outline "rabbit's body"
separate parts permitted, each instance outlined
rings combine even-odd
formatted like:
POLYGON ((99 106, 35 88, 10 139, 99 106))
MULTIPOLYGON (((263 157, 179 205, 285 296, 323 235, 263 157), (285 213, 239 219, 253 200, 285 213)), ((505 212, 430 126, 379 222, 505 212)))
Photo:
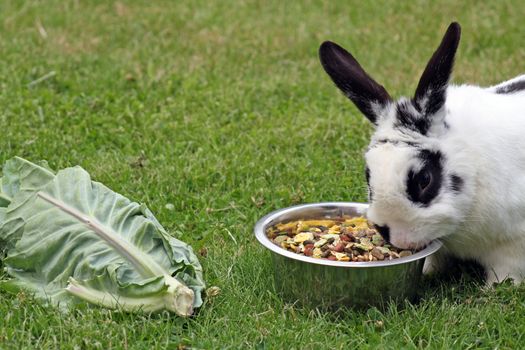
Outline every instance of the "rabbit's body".
MULTIPOLYGON (((439 141, 451 169, 460 169, 465 179, 464 188, 470 198, 470 208, 461 213, 460 222, 455 232, 443 238, 445 248, 442 254, 448 252, 460 258, 473 259, 481 263, 487 269, 487 283, 492 283, 511 276, 518 283, 525 275, 525 90, 505 94, 497 93, 495 88, 482 88, 474 86, 449 86, 445 106, 448 111, 446 119, 449 129, 442 136, 439 141)), ((497 86, 509 86, 515 79, 497 86)), ((521 76, 518 81, 525 81, 525 76, 521 76)))
POLYGON ((448 85, 460 34, 459 24, 454 23, 449 28, 440 46, 429 62, 421 78, 413 98, 393 101, 384 88, 373 80, 349 53, 334 43, 326 42, 320 47, 320 55, 323 66, 334 82, 356 105, 376 127, 366 154, 366 172, 369 191, 370 207, 367 215, 377 226, 380 232, 395 245, 404 248, 421 246, 438 237, 444 242, 444 249, 426 264, 427 272, 440 267, 448 255, 476 260, 486 268, 488 284, 510 277, 520 283, 525 276, 525 75, 489 88, 466 85, 448 85))

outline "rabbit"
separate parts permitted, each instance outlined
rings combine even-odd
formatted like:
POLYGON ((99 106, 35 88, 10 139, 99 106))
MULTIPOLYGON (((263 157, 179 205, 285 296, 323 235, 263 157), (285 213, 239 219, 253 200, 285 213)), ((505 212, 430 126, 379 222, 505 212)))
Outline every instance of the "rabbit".
POLYGON ((453 85, 449 83, 461 33, 461 26, 455 22, 450 24, 439 46, 427 64, 412 98, 403 97, 394 101, 383 87, 370 77, 351 54, 333 42, 327 41, 320 46, 319 55, 323 68, 337 86, 376 128, 365 154, 366 167, 365 171, 370 205, 367 214, 368 219, 375 223, 379 232, 395 246, 406 249, 422 247, 432 240, 440 239, 444 247, 424 263, 424 273, 441 271, 452 257, 477 261, 485 270, 487 287, 509 278, 518 284, 525 278, 525 74, 497 85, 486 88, 472 85, 453 85))

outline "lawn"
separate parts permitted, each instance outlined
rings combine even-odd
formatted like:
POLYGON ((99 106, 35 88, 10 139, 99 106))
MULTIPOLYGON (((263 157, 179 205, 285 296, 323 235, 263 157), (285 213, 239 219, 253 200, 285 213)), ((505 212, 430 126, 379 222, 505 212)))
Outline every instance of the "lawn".
POLYGON ((67 314, 39 305, 28 295, 0 294, 0 348, 122 349, 193 348, 267 349, 420 348, 487 348, 514 349, 525 344, 525 287, 502 285, 490 291, 481 290, 476 275, 438 276, 424 280, 418 303, 364 311, 347 311, 335 316, 290 305, 276 297, 270 256, 253 238, 252 227, 258 218, 272 210, 299 203, 326 201, 367 201, 362 154, 373 128, 335 88, 318 63, 317 50, 321 41, 331 39, 351 50, 367 70, 395 96, 412 94, 423 68, 450 22, 457 19, 463 27, 454 80, 488 85, 523 73, 524 48, 523 1, 302 1, 96 1, 5 1, 0 2, 0 162, 17 155, 33 160, 46 159, 56 169, 79 164, 91 173, 93 178, 132 199, 147 204, 162 224, 175 236, 191 244, 200 255, 208 285, 221 287, 220 295, 208 299, 196 316, 185 320, 168 314, 133 315, 86 307, 67 314))

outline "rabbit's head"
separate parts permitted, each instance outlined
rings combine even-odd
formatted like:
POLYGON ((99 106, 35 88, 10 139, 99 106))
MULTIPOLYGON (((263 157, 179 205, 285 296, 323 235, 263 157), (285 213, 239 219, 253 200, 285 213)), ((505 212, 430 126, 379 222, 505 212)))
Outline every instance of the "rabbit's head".
POLYGON ((449 127, 446 122, 447 111, 445 107, 446 93, 460 37, 460 25, 453 22, 449 27, 440 45, 428 63, 421 77, 413 98, 404 98, 394 101, 383 87, 371 78, 349 52, 332 42, 324 42, 320 48, 320 60, 325 70, 337 86, 376 127, 366 154, 366 178, 368 183, 370 207, 368 211, 368 218, 377 225, 380 232, 396 246, 407 248, 425 244, 431 240, 452 233, 459 222, 458 214, 461 210, 462 201, 457 200, 463 189, 464 179, 449 167, 447 150, 442 146, 442 140, 449 127))

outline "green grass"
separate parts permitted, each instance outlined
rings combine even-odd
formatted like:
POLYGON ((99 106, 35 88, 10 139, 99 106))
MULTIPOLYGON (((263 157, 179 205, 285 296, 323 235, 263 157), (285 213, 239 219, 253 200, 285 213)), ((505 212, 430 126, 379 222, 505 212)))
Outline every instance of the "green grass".
POLYGON ((427 279, 422 287, 420 303, 364 312, 345 312, 337 317, 289 305, 275 296, 270 257, 253 239, 252 228, 257 219, 271 210, 299 203, 323 201, 366 201, 362 153, 372 129, 355 107, 336 91, 318 63, 317 48, 321 41, 331 39, 350 49, 370 73, 395 96, 412 93, 423 68, 449 23, 456 19, 464 26, 454 81, 491 84, 522 73, 525 52, 522 1, 430 1, 224 1, 134 1, 110 3, 103 1, 11 1, 0 2, 0 162, 17 155, 33 160, 46 159, 54 169, 80 164, 97 180, 132 199, 146 203, 169 231, 198 250, 207 247, 208 255, 202 258, 207 284, 221 287, 221 295, 208 300, 196 316, 186 321, 171 315, 133 315, 88 308, 63 315, 54 308, 37 305, 29 296, 0 294, 0 348, 108 349, 113 348, 255 348, 259 349, 428 348, 519 348, 525 340, 525 287, 500 286, 493 291, 481 291, 475 277, 427 279))

